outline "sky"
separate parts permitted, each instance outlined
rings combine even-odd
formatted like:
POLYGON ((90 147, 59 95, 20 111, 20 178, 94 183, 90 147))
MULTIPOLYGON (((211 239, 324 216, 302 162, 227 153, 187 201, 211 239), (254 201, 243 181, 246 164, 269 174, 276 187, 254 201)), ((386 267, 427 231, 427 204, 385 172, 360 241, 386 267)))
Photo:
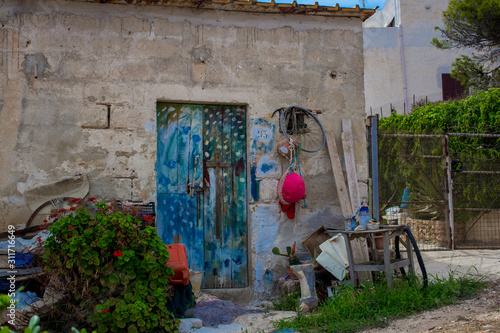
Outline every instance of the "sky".
MULTIPOLYGON (((340 7, 346 7, 351 8, 357 5, 363 8, 363 1, 364 3, 364 8, 372 9, 378 6, 381 10, 386 1, 387 0, 327 0, 297 0, 297 3, 302 4, 313 4, 317 1, 319 5, 330 6, 334 6, 338 3, 340 7)), ((294 0, 275 0, 276 3, 292 3, 294 0)), ((266 0, 260 0, 264 2, 266 0)))

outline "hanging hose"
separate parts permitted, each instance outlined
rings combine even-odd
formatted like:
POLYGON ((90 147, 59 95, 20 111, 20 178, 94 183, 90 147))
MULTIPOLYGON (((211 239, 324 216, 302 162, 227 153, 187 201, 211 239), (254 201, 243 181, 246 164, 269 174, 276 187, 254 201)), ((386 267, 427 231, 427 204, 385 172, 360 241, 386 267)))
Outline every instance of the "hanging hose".
MULTIPOLYGON (((400 236, 396 236, 395 239, 395 258, 397 259, 401 259, 401 255, 399 246, 400 240, 400 236)), ((400 267, 400 271, 403 276, 406 277, 406 273, 404 267, 400 267)))
MULTIPOLYGON (((408 226, 404 226, 404 231, 407 235, 411 243, 416 257, 419 264, 422 275, 423 283, 423 288, 426 288, 428 285, 428 277, 426 269, 419 249, 417 243, 408 226)), ((395 245, 396 259, 401 259, 401 255, 399 246, 400 239, 398 235, 395 239, 395 245)), ((403 267, 401 267, 400 270, 403 276, 406 276, 406 273, 403 267)))

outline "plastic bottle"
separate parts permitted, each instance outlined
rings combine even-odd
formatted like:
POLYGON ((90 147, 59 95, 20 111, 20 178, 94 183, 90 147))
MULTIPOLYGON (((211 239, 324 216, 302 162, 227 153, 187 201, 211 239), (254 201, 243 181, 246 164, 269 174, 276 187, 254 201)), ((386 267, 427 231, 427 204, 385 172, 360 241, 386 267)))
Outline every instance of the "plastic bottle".
POLYGON ((367 228, 367 223, 370 221, 371 217, 369 210, 369 208, 367 205, 363 205, 360 210, 359 213, 359 225, 363 226, 363 227, 367 228))

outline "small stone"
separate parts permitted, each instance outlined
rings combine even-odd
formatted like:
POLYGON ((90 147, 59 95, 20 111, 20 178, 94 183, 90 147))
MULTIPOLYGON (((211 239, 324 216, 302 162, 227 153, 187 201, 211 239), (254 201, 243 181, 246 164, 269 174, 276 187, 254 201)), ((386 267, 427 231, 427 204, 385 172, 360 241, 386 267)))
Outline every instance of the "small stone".
POLYGON ((193 329, 198 329, 202 327, 202 322, 200 319, 196 318, 183 318, 185 319, 181 319, 181 323, 179 327, 179 333, 186 333, 193 329))

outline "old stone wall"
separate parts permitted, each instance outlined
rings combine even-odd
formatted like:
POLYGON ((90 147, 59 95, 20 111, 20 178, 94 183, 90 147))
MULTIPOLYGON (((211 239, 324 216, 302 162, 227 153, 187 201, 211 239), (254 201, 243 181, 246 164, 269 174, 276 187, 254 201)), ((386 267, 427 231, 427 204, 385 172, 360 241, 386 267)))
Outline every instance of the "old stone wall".
POLYGON ((342 217, 327 150, 300 155, 301 169, 306 183, 307 202, 298 208, 295 220, 288 220, 276 203, 276 184, 288 162, 276 155, 276 143, 280 136, 277 117, 271 117, 273 111, 284 106, 297 105, 320 112, 319 118, 326 130, 334 133, 339 144, 342 118, 352 119, 356 165, 362 197, 366 198, 367 169, 364 115, 362 27, 360 19, 350 18, 232 12, 158 6, 119 5, 64 1, 0 1, 0 78, 0 229, 5 230, 9 224, 22 228, 32 211, 25 197, 26 191, 84 173, 90 181, 90 195, 108 200, 156 201, 156 105, 157 101, 245 105, 248 113, 248 166, 257 166, 258 195, 250 194, 248 231, 249 235, 250 273, 256 295, 267 295, 278 275, 273 267, 285 265, 281 259, 271 254, 272 247, 298 244, 320 225, 342 226, 342 217))
POLYGON ((449 232, 447 232, 447 222, 443 220, 424 220, 420 219, 406 218, 401 223, 409 226, 414 237, 418 245, 420 250, 441 249, 449 249, 449 232))

